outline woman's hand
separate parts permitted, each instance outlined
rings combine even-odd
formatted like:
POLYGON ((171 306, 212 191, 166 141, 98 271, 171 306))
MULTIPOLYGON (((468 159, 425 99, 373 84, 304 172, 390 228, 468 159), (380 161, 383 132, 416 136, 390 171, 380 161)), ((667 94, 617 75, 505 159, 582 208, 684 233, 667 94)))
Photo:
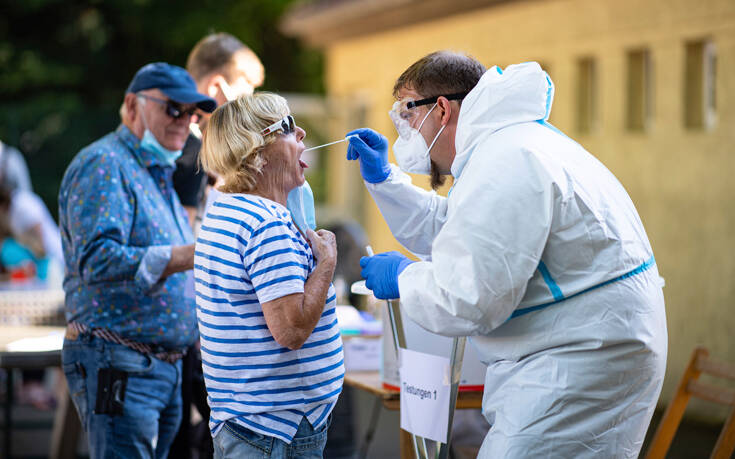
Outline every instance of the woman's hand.
POLYGON ((327 230, 321 229, 316 232, 310 229, 307 229, 307 237, 318 264, 325 262, 336 265, 337 255, 336 237, 333 233, 327 230))
POLYGON ((336 237, 332 232, 323 229, 315 232, 307 228, 307 238, 318 263, 308 277, 304 285, 304 293, 287 295, 261 304, 267 326, 274 338, 280 345, 293 350, 301 348, 312 333, 320 319, 326 305, 327 296, 336 265, 337 254, 336 237))

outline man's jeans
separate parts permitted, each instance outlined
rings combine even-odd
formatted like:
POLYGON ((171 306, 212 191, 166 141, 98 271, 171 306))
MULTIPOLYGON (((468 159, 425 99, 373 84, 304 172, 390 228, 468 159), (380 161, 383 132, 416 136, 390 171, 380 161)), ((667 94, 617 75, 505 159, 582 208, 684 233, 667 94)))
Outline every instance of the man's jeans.
POLYGON ((82 425, 88 436, 90 458, 165 458, 179 426, 182 410, 180 393, 181 379, 181 361, 171 364, 140 353, 122 345, 112 343, 87 335, 80 335, 78 339, 72 341, 65 339, 62 354, 63 368, 71 396, 79 414, 82 425), (97 414, 95 410, 98 388, 98 371, 102 368, 110 368, 127 372, 128 376, 121 415, 97 414))
POLYGON ((327 432, 330 422, 326 422, 318 431, 314 431, 307 418, 303 417, 300 423, 296 434, 291 444, 287 444, 282 440, 254 432, 231 421, 226 422, 214 438, 214 459, 226 459, 285 458, 314 459, 323 457, 323 452, 327 438, 327 432))

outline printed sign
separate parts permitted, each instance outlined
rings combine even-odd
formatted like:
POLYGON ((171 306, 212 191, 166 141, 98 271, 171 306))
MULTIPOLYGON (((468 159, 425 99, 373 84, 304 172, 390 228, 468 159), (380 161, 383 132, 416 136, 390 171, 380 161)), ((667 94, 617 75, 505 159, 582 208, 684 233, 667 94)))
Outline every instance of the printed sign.
POLYGON ((401 416, 401 428, 416 435, 429 439, 446 443, 450 393, 450 359, 400 348, 401 356, 400 372, 401 382, 400 410, 401 416))

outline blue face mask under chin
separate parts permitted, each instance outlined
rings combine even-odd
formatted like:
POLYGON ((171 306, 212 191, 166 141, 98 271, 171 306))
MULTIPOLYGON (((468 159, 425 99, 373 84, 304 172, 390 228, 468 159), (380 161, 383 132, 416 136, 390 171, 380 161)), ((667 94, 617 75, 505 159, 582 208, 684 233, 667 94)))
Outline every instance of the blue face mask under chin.
POLYGON ((291 214, 293 221, 305 235, 307 227, 315 231, 316 228, 315 213, 313 192, 309 184, 305 181, 303 185, 293 189, 289 194, 287 198, 287 208, 291 214))
POLYGON ((183 150, 169 150, 162 146, 155 137, 150 130, 146 128, 140 144, 142 149, 154 155, 159 161, 165 165, 172 166, 174 165, 176 160, 181 156, 183 150))

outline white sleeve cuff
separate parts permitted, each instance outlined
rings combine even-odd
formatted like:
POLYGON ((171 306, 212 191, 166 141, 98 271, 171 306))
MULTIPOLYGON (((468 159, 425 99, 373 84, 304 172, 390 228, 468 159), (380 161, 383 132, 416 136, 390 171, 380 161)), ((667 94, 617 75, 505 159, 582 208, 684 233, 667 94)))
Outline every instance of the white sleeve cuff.
POLYGON ((137 286, 145 292, 150 291, 161 279, 163 273, 171 258, 172 246, 168 245, 162 246, 152 246, 148 248, 140 263, 137 271, 135 275, 135 281, 137 286))

